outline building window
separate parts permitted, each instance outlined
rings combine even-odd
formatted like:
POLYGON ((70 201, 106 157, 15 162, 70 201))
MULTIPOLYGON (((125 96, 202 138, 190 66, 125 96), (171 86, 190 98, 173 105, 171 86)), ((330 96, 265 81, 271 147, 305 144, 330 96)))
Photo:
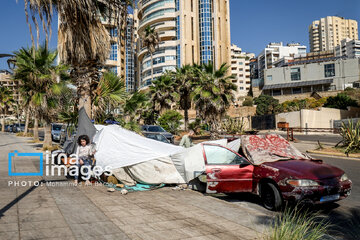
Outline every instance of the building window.
POLYGON ((177 45, 176 50, 176 59, 177 67, 180 68, 181 66, 181 46, 179 45, 177 45))
POLYGON ((301 88, 293 88, 292 91, 293 94, 301 94, 302 92, 301 88))
POLYGON ((240 90, 244 90, 244 87, 239 87, 240 90))
POLYGON ((267 79, 268 81, 272 81, 272 75, 267 75, 267 79))
POLYGON ((281 89, 273 89, 273 93, 272 91, 273 95, 272 93, 273 96, 278 96, 282 95, 281 89))
POLYGON ((114 67, 110 67, 110 69, 109 70, 117 75, 118 74, 117 69, 117 68, 115 65, 114 67))
POLYGON ((291 79, 292 81, 301 80, 300 68, 292 68, 291 71, 291 79))
POLYGON ((111 43, 111 49, 110 56, 110 60, 114 60, 117 61, 118 49, 118 45, 115 43, 111 43))
POLYGON ((324 67, 324 71, 325 77, 331 77, 335 76, 335 64, 325 64, 324 67))
POLYGON ((114 28, 110 28, 110 36, 113 37, 118 37, 118 30, 115 26, 114 28))

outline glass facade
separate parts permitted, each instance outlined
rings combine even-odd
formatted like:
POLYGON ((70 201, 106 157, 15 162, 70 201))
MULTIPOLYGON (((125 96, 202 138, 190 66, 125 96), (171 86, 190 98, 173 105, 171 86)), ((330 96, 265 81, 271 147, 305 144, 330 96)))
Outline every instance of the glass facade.
POLYGON ((110 28, 109 32, 111 37, 118 37, 118 29, 115 27, 111 28, 110 28))
POLYGON ((177 45, 176 50, 176 63, 178 68, 182 67, 181 66, 181 46, 179 45, 177 45))
POLYGON ((116 61, 118 60, 118 47, 117 43, 111 43, 110 58, 108 59, 116 61))
POLYGON ((324 73, 325 77, 331 77, 335 76, 335 64, 325 64, 324 67, 324 73))
POLYGON ((206 64, 213 61, 213 56, 212 35, 212 17, 211 0, 199 0, 199 11, 200 43, 200 62, 202 63, 206 63, 206 64))
POLYGON ((133 38, 133 20, 132 18, 128 18, 127 24, 126 35, 126 77, 125 75, 126 82, 125 80, 126 86, 126 91, 129 92, 133 92, 135 89, 135 75, 134 68, 135 70, 135 65, 134 61, 135 55, 134 49, 137 49, 134 47, 133 38))
POLYGON ((301 77, 300 68, 291 68, 291 79, 292 81, 301 80, 301 77))

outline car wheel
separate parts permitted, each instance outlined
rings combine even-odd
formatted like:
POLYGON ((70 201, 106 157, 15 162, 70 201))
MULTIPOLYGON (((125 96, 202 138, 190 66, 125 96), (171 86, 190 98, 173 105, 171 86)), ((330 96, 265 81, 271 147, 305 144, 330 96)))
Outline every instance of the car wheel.
POLYGON ((276 211, 279 210, 282 205, 282 199, 280 193, 278 189, 274 184, 269 182, 266 182, 261 185, 261 197, 263 204, 265 208, 272 211, 276 211))

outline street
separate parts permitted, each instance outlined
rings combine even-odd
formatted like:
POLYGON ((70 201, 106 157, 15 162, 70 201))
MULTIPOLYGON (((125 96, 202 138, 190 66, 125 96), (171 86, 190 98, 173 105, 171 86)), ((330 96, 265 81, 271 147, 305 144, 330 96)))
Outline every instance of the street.
MULTIPOLYGON (((31 239, 38 236, 45 238, 53 237, 75 239, 82 239, 91 237, 95 239, 105 236, 109 239, 169 239, 168 235, 173 239, 201 239, 211 237, 211 239, 254 239, 263 235, 271 222, 275 213, 265 209, 258 197, 250 194, 237 194, 233 195, 217 194, 202 194, 198 192, 189 190, 183 191, 175 191, 168 187, 152 191, 131 193, 123 196, 120 192, 108 193, 105 186, 81 187, 53 185, 47 184, 72 183, 64 177, 9 177, 7 173, 7 155, 10 151, 17 150, 21 152, 32 152, 37 145, 28 143, 29 138, 21 138, 9 133, 0 133, 0 152, 1 182, 0 187, 3 194, 0 198, 0 239, 31 239), (9 185, 9 181, 43 181, 47 183, 38 187, 30 186, 17 186, 9 185), (95 226, 100 227, 95 231, 83 230, 95 226), (31 228, 39 228, 39 233, 31 228)), ((346 221, 350 219, 350 212, 360 209, 360 160, 318 155, 313 156, 322 159, 326 162, 344 170, 353 182, 353 187, 351 196, 344 200, 335 203, 318 206, 310 210, 319 211, 332 225, 331 234, 342 240, 348 230, 351 230, 352 226, 347 225, 346 221), (341 234, 338 227, 342 228, 341 234)), ((37 161, 21 162, 15 161, 12 166, 14 171, 21 172, 25 171, 34 172, 38 171, 39 165, 37 161)), ((302 151, 313 147, 315 142, 307 141, 299 141, 294 145, 302 151)), ((317 141, 318 137, 314 137, 304 139, 317 141)))

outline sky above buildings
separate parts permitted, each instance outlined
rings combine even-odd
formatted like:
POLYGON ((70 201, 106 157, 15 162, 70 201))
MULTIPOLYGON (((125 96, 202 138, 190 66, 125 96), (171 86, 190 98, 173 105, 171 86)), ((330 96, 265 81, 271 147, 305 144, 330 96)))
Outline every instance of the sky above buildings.
MULTIPOLYGON (((356 20, 360 22, 360 0, 304 0, 300 1, 278 0, 230 0, 230 12, 231 34, 232 43, 237 45, 247 52, 260 53, 263 48, 270 42, 282 42, 285 44, 289 42, 298 42, 309 47, 308 32, 308 27, 312 21, 327 16, 336 15, 356 20)), ((1 31, 0 44, 0 53, 10 53, 22 47, 31 46, 31 40, 24 12, 24 5, 23 0, 7 0, 2 0, 0 7, 0 27, 1 31)), ((57 42, 57 21, 54 17, 52 41, 50 43, 50 48, 56 48, 57 42)), ((7 65, 5 59, 0 59, 0 69, 6 69, 7 65)), ((35 30, 33 26, 34 34, 35 30)))

